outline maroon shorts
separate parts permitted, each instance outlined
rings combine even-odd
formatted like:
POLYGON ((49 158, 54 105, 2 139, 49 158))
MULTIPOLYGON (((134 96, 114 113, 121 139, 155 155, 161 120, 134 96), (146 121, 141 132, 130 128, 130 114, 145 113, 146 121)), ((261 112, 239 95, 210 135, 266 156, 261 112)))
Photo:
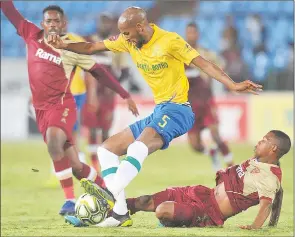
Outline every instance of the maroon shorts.
POLYGON ((199 185, 197 186, 179 187, 173 188, 169 188, 164 191, 157 193, 153 195, 153 199, 155 207, 166 201, 173 201, 180 204, 185 205, 193 211, 190 223, 187 227, 194 227, 217 226, 222 226, 225 219, 220 211, 218 205, 214 196, 214 190, 204 186, 199 185))
POLYGON ((73 128, 77 118, 77 110, 76 105, 74 99, 71 98, 64 101, 64 103, 57 106, 51 109, 47 110, 41 110, 35 109, 36 113, 36 120, 38 128, 40 132, 43 136, 44 141, 46 142, 46 132, 49 127, 57 127, 63 130, 67 136, 67 140, 65 146, 69 147, 75 143, 73 143, 72 132, 73 128))
POLYGON ((82 117, 81 121, 82 125, 87 127, 90 128, 98 128, 102 129, 106 131, 110 129, 112 125, 113 119, 114 107, 115 107, 114 103, 108 103, 104 104, 101 104, 97 112, 96 113, 91 110, 90 111, 87 105, 83 107, 82 112, 82 117))
POLYGON ((211 125, 217 124, 218 122, 217 109, 214 100, 209 101, 211 102, 205 103, 192 102, 192 109, 195 114, 195 122, 192 128, 189 132, 195 132, 200 131, 205 128, 211 125))

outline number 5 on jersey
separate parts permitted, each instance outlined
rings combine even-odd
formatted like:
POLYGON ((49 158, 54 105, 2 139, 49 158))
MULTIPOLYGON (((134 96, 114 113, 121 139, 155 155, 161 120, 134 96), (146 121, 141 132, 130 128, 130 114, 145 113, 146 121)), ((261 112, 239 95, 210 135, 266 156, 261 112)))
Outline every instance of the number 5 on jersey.
POLYGON ((160 122, 157 124, 162 128, 164 128, 167 124, 169 119, 170 121, 170 118, 166 115, 165 114, 162 118, 162 123, 160 122))

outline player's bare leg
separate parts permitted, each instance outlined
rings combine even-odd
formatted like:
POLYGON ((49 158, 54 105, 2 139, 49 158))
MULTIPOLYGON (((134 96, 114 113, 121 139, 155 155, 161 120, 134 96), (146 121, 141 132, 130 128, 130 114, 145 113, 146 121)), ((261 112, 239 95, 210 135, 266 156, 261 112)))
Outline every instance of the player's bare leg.
POLYGON ((140 211, 151 212, 155 212, 156 208, 156 207, 154 203, 152 195, 146 195, 135 198, 130 198, 126 199, 127 205, 131 215, 135 214, 135 213, 140 211))
POLYGON ((197 152, 202 153, 210 157, 212 161, 214 171, 221 169, 221 165, 217 155, 218 155, 218 150, 215 148, 206 149, 206 148, 203 144, 201 137, 201 131, 199 130, 193 130, 195 131, 190 131, 188 134, 188 139, 189 143, 193 149, 197 152))
POLYGON ((116 202, 113 211, 113 215, 105 221, 99 224, 98 226, 103 227, 126 226, 133 225, 129 215, 125 198, 124 189, 138 173, 140 171, 143 161, 148 155, 161 148, 165 144, 162 138, 153 128, 146 127, 135 142, 132 131, 128 127, 123 131, 107 139, 98 150, 98 155, 102 170, 102 176, 103 176, 108 189, 105 190, 92 184, 88 181, 82 181, 82 186, 85 188, 86 192, 107 200, 110 205, 110 207, 115 198, 116 202), (120 163, 119 162, 118 157, 127 153, 127 157, 120 163))
POLYGON ((224 161, 228 167, 233 165, 233 156, 229 149, 228 145, 221 139, 218 128, 218 124, 214 124, 210 126, 209 125, 209 129, 211 133, 211 135, 213 139, 217 145, 220 152, 222 153, 224 161))
POLYGON ((96 171, 85 164, 81 163, 78 157, 78 153, 76 148, 72 145, 67 143, 67 137, 64 131, 57 127, 49 127, 46 132, 46 139, 48 151, 53 161, 56 174, 60 182, 65 194, 67 201, 64 205, 60 213, 62 215, 69 214, 73 214, 74 208, 74 194, 72 172, 79 181, 82 178, 87 178, 95 181, 97 184, 104 185, 103 180, 99 177, 97 175, 96 171))
POLYGON ((46 138, 48 151, 52 159, 55 171, 56 176, 58 179, 64 192, 66 200, 65 204, 62 207, 59 214, 63 215, 68 214, 74 214, 74 202, 75 198, 73 184, 72 174, 72 170, 69 157, 65 156, 64 148, 67 138, 65 133, 60 128, 56 127, 48 127, 46 134, 46 138))

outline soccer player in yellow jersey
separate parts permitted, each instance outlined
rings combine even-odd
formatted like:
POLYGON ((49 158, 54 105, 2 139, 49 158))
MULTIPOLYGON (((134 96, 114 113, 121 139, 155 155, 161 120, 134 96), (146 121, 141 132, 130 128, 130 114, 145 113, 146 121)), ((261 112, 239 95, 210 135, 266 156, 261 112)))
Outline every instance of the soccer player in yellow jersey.
POLYGON ((59 36, 51 35, 48 41, 52 46, 82 54, 95 54, 96 52, 109 50, 116 53, 123 52, 129 52, 138 69, 153 91, 156 106, 154 112, 148 117, 136 122, 121 132, 107 139, 98 150, 98 154, 102 173, 107 189, 102 188, 85 179, 81 182, 87 193, 105 199, 113 209, 112 216, 98 225, 102 227, 131 226, 132 221, 127 210, 124 191, 126 187, 136 176, 140 170, 145 159, 148 155, 160 149, 166 149, 173 139, 186 133, 194 124, 194 114, 188 100, 189 83, 185 73, 184 64, 194 64, 211 77, 221 82, 231 91, 256 93, 263 87, 248 80, 240 83, 235 83, 218 67, 205 59, 176 33, 166 31, 153 24, 149 24, 144 10, 136 7, 130 7, 123 12, 118 21, 118 27, 121 33, 120 35, 106 40, 94 43, 65 43, 59 36), (126 158, 120 163, 118 157, 127 153, 126 158))

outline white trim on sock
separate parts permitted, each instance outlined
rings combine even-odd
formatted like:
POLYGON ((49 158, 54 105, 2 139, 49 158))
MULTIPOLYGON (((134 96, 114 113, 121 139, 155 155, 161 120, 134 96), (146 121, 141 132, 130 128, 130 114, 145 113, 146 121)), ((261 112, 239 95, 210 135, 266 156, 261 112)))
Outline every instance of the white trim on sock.
POLYGON ((88 145, 87 147, 87 151, 90 153, 94 153, 95 154, 96 153, 98 149, 98 145, 91 144, 93 145, 88 145))
POLYGON ((55 172, 55 174, 59 181, 60 180, 64 180, 72 177, 72 168, 67 168, 67 169, 57 172, 55 172))
POLYGON ((227 155, 223 156, 223 158, 224 162, 229 163, 233 161, 233 157, 232 153, 228 153, 227 155))
POLYGON ((97 175, 97 174, 96 170, 92 167, 90 167, 90 172, 87 178, 88 179, 94 181, 97 175))
POLYGON ((86 157, 84 153, 83 152, 79 152, 78 155, 80 162, 84 163, 84 164, 88 163, 86 161, 86 157))

